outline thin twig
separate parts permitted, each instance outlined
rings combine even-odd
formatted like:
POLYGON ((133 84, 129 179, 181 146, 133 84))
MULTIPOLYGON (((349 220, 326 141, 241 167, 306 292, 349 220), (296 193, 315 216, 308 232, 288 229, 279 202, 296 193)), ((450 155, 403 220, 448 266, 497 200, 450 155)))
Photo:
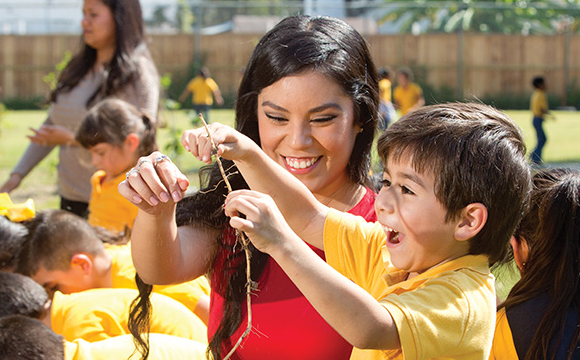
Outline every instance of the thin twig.
MULTIPOLYGON (((252 292, 256 288, 256 284, 251 279, 251 268, 250 264, 251 254, 248 247, 248 240, 243 233, 236 230, 236 242, 240 242, 245 253, 246 261, 246 292, 247 314, 247 327, 228 354, 222 360, 228 360, 241 344, 244 339, 248 336, 251 330, 252 326, 251 296, 252 292)), ((223 167, 220 157, 217 153, 218 149, 213 141, 209 128, 201 113, 199 116, 206 130, 208 138, 212 147, 212 153, 216 154, 214 155, 224 182, 228 190, 228 194, 233 191, 223 167)))

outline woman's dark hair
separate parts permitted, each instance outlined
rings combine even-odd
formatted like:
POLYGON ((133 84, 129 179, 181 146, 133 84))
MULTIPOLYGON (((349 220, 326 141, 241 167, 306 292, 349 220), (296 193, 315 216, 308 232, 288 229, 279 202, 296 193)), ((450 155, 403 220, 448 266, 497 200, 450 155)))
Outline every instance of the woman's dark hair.
POLYGON ((156 127, 149 117, 138 110, 135 106, 122 100, 113 98, 109 98, 101 101, 90 110, 77 131, 75 138, 83 147, 90 148, 100 143, 107 143, 116 146, 121 146, 129 134, 133 133, 139 136, 139 145, 136 152, 137 157, 148 155, 157 149, 156 138, 156 127))
MULTIPOLYGON (((113 95, 136 78, 138 71, 136 60, 141 54, 150 57, 149 51, 145 44, 145 34, 141 8, 139 0, 99 0, 111 10, 115 24, 116 48, 113 57, 106 67, 105 78, 102 84, 88 100, 86 104, 87 108, 94 103, 97 98, 102 98, 113 95)), ((59 77, 57 85, 50 95, 49 102, 54 102, 60 93, 65 93, 72 90, 94 66, 96 59, 97 51, 85 43, 81 37, 81 51, 72 58, 59 77)))
MULTIPOLYGON (((284 19, 262 37, 253 52, 240 84, 236 105, 236 129, 261 145, 259 134, 257 112, 257 98, 262 90, 283 78, 311 71, 322 74, 335 82, 354 101, 355 117, 354 122, 363 129, 357 136, 347 169, 351 181, 358 184, 367 184, 370 165, 370 152, 378 122, 378 80, 376 70, 366 42, 358 32, 341 20, 328 17, 293 16, 284 19)), ((180 202, 177 209, 177 225, 193 225, 223 229, 217 243, 224 247, 233 248, 226 240, 235 234, 222 210, 223 202, 227 193, 218 168, 214 165, 202 170, 200 174, 202 191, 180 202)), ((209 344, 209 351, 214 359, 220 359, 223 342, 231 337, 241 324, 242 305, 246 290, 246 280, 245 273, 246 263, 243 250, 238 246, 225 261, 224 270, 217 274, 219 281, 212 283, 212 289, 219 292, 224 298, 224 309, 221 321, 209 344)), ((269 256, 260 252, 250 244, 252 280, 258 282, 269 256)), ((222 161, 229 174, 229 179, 234 189, 249 188, 231 161, 222 161)), ((141 291, 140 297, 148 296, 147 291, 141 291)))
MULTIPOLYGON (((534 335, 524 359, 554 359, 555 353, 549 342, 558 339, 557 344, 561 341, 567 313, 570 308, 580 308, 580 239, 580 171, 561 168, 542 171, 533 176, 534 188, 530 205, 515 234, 517 241, 525 241, 529 247, 529 254, 524 267, 521 272, 521 278, 512 288, 506 300, 500 307, 507 310, 543 294, 548 294, 550 302, 534 335)), ((580 331, 577 329, 568 352, 569 360, 580 339, 580 331)))

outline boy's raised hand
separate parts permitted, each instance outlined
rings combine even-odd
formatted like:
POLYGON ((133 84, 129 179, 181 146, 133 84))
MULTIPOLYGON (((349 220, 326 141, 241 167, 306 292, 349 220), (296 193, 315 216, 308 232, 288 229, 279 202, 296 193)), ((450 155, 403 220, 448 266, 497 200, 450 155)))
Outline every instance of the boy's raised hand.
POLYGON ((151 213, 155 213, 164 210, 166 206, 172 206, 183 198, 189 184, 189 180, 166 155, 156 151, 147 156, 139 158, 138 165, 129 170, 126 175, 126 179, 119 184, 118 189, 119 193, 142 210, 151 213))
MULTIPOLYGON (((218 123, 211 123, 208 126, 214 146, 217 146, 217 155, 230 160, 241 160, 247 155, 254 151, 260 150, 257 144, 249 138, 231 127, 218 123)), ((204 162, 210 165, 213 152, 211 141, 204 126, 197 129, 187 130, 182 134, 181 142, 185 149, 199 160, 204 162)))
POLYGON ((234 228, 244 232, 249 238, 256 248, 263 252, 273 255, 272 253, 288 244, 291 239, 298 238, 287 223, 277 207, 273 199, 268 195, 259 192, 248 190, 238 190, 230 193, 226 199, 224 206, 226 215, 230 217, 230 225, 234 228))

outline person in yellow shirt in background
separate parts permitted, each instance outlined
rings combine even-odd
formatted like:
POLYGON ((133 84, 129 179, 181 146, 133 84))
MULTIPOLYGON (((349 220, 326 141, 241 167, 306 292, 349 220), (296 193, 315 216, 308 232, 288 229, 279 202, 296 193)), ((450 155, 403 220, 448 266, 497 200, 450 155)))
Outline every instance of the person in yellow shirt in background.
MULTIPOLYGON (((0 360, 29 359, 74 360, 109 360, 113 359, 136 360, 141 359, 141 354, 136 351, 131 335, 123 335, 92 343, 79 339, 72 341, 66 341, 39 320, 22 315, 11 315, 0 318, 0 360)), ((205 345, 196 341, 169 335, 151 333, 150 338, 151 347, 148 356, 148 360, 205 360, 205 345)))
MULTIPOLYGON (((83 339, 90 342, 98 341, 117 336, 130 334, 128 323, 131 302, 137 295, 137 291, 133 289, 92 289, 71 294, 63 294, 57 291, 51 301, 44 288, 29 277, 14 273, 0 272, 0 317, 18 314, 36 318, 42 321, 54 331, 68 340, 83 339)), ((152 294, 152 302, 155 312, 151 314, 150 323, 151 332, 181 337, 207 344, 207 328, 203 322, 183 305, 175 300, 160 294, 152 294)))
POLYGON ((537 144, 531 155, 531 161, 536 164, 540 164, 543 162, 542 157, 542 151, 547 141, 547 137, 543 128, 543 123, 546 115, 549 115, 548 104, 546 92, 547 88, 545 78, 541 76, 535 76, 532 81, 532 85, 534 88, 530 101, 530 109, 533 114, 533 126, 536 132, 537 144))
POLYGON ((402 68, 398 70, 397 81, 397 85, 394 90, 393 97, 395 107, 400 110, 402 116, 425 105, 425 102, 422 89, 419 85, 413 82, 413 72, 408 68, 402 68))
POLYGON ((223 99, 219 88, 216 82, 210 77, 210 73, 208 68, 202 67, 198 73, 197 76, 190 80, 186 87, 178 99, 179 102, 184 102, 188 93, 192 93, 192 102, 194 110, 197 114, 202 114, 207 123, 209 121, 209 111, 213 104, 214 98, 217 105, 219 106, 223 105, 223 99))
MULTIPOLYGON (((29 235, 18 257, 16 272, 30 277, 43 286, 51 296, 57 291, 68 294, 95 288, 125 288, 136 289, 137 285, 135 281, 136 271, 132 263, 130 246, 104 244, 99 237, 97 231, 84 219, 66 211, 51 209, 38 213, 34 219, 24 225, 28 227, 29 235)), ((201 276, 196 279, 178 284, 154 287, 153 292, 164 294, 182 303, 202 320, 206 325, 209 314, 209 282, 205 276, 201 276)))
POLYGON ((390 79, 391 75, 391 71, 390 68, 382 68, 378 70, 380 80, 379 81, 379 98, 380 96, 379 111, 380 118, 379 125, 379 129, 384 130, 388 127, 390 123, 394 122, 396 118, 396 111, 393 105, 392 100, 392 83, 390 79))

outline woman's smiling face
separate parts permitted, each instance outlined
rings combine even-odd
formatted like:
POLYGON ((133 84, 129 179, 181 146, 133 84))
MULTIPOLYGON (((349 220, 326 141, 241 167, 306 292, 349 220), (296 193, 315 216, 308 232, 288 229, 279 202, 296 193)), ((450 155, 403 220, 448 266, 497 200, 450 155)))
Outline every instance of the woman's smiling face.
POLYGON ((337 191, 349 180, 347 167, 360 126, 355 124, 354 104, 352 100, 337 83, 321 74, 311 71, 283 78, 262 90, 258 97, 257 111, 261 144, 263 150, 273 159, 299 179, 316 195, 329 196, 337 191))

